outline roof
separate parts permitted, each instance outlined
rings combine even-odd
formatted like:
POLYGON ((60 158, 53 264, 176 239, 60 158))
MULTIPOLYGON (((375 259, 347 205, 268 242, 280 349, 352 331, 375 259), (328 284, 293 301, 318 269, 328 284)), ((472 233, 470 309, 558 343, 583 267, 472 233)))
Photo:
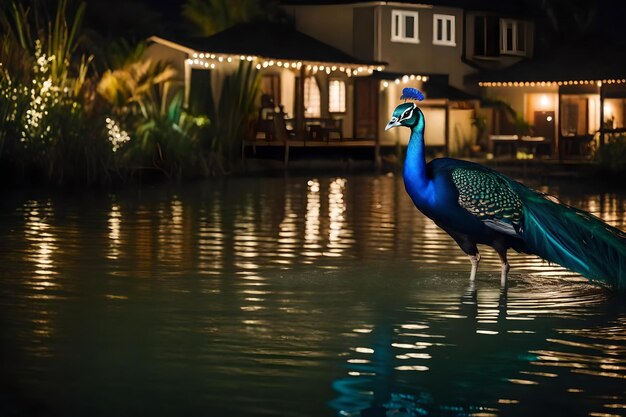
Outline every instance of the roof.
MULTIPOLYGON (((260 57, 296 61, 362 65, 386 65, 384 62, 367 61, 356 58, 332 46, 298 31, 291 26, 266 22, 252 22, 239 24, 211 36, 207 37, 179 38, 167 38, 169 42, 197 52, 206 52, 218 54, 226 54, 256 56, 260 57)), ((159 37, 152 40, 159 41, 159 37)))
MULTIPOLYGON (((422 90, 428 99, 447 99, 451 101, 457 101, 480 100, 480 98, 457 88, 449 84, 449 78, 448 74, 420 74, 418 79, 425 77, 427 81, 424 81, 422 85, 422 90)), ((394 81, 397 80, 402 80, 407 74, 391 72, 383 72, 375 71, 372 76, 377 79, 394 81)))
POLYGON ((593 80, 621 79, 626 78, 626 57, 620 52, 623 48, 615 49, 609 45, 585 44, 580 44, 564 46, 551 50, 549 55, 535 57, 531 60, 526 60, 503 70, 483 72, 476 77, 478 82, 547 82, 593 80))
POLYGON ((291 5, 329 5, 352 4, 383 4, 396 5, 401 4, 428 5, 460 8, 465 10, 480 11, 488 11, 509 13, 513 13, 523 15, 530 15, 536 12, 532 8, 528 6, 528 2, 521 0, 425 0, 418 1, 402 0, 388 1, 365 0, 356 1, 344 0, 284 0, 280 3, 291 5))
POLYGON ((465 92, 447 83, 438 83, 435 78, 431 78, 422 86, 427 97, 431 99, 447 99, 451 101, 457 101, 480 100, 480 98, 471 94, 465 92))

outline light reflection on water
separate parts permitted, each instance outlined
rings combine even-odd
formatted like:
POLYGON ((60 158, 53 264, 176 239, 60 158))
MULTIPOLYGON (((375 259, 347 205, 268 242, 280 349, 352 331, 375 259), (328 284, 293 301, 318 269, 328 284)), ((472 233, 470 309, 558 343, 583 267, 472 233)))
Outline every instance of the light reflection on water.
MULTIPOLYGON (((25 409, 27 402, 61 415, 250 415, 319 416, 520 415, 607 415, 623 413, 626 402, 626 301, 559 267, 525 255, 511 255, 511 285, 506 292, 499 288, 499 258, 485 248, 476 286, 468 287, 469 261, 448 236, 413 208, 398 177, 348 177, 344 178, 238 179, 171 189, 166 187, 102 197, 49 197, 12 202, 0 219, 0 344, 7 385, 0 385, 0 394, 15 399, 0 408, 25 409)), ((584 192, 555 187, 543 189, 624 229, 626 225, 626 200, 622 194, 584 192)))

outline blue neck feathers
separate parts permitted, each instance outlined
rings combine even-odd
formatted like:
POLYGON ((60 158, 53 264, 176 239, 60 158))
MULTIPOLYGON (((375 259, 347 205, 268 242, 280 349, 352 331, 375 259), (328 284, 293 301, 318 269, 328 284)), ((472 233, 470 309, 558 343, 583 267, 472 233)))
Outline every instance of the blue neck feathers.
POLYGON ((424 128, 425 126, 423 113, 418 109, 416 110, 419 112, 418 119, 418 124, 411 128, 411 132, 405 160, 403 174, 404 180, 409 182, 418 188, 422 188, 426 187, 429 181, 426 174, 426 170, 424 136, 424 128))

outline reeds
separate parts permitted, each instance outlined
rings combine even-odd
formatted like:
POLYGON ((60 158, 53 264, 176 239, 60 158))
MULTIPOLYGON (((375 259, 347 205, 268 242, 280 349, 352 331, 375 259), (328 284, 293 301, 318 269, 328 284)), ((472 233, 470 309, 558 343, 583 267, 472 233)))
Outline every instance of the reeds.
POLYGON ((0 156, 0 174, 6 179, 63 185, 74 184, 95 184, 158 177, 176 179, 229 173, 235 169, 242 139, 248 132, 259 88, 259 72, 248 63, 241 63, 237 71, 225 77, 218 103, 213 103, 213 93, 203 110, 193 113, 184 108, 182 90, 176 81, 177 73, 171 65, 142 58, 145 44, 141 43, 134 48, 124 47, 125 55, 97 61, 107 62, 116 67, 97 71, 93 55, 83 51, 81 29, 85 8, 84 2, 71 14, 65 0, 59 0, 54 17, 48 18, 35 1, 30 9, 16 2, 0 10, 0 156))

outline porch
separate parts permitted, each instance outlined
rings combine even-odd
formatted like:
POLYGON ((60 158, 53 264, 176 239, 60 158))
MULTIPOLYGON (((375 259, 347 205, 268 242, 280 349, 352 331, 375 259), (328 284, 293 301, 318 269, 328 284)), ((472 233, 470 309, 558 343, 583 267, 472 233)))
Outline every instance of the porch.
POLYGON ((356 80, 384 69, 385 63, 358 59, 300 32, 289 26, 264 22, 256 22, 237 25, 210 37, 185 39, 167 39, 152 37, 148 55, 173 62, 178 67, 185 90, 185 103, 189 105, 205 101, 207 92, 212 91, 214 102, 219 97, 226 75, 235 71, 240 61, 247 62, 258 70, 261 96, 257 103, 258 112, 254 126, 250 126, 253 138, 270 139, 275 137, 274 115, 280 113, 284 123, 288 125, 289 136, 303 141, 310 140, 354 137, 355 106, 356 80))
POLYGON ((211 91, 216 102, 226 75, 231 73, 240 61, 249 62, 259 73, 261 95, 255 120, 243 145, 242 154, 249 148, 282 148, 287 156, 289 148, 342 149, 373 149, 372 159, 379 164, 381 149, 405 145, 409 137, 401 130, 385 132, 384 127, 398 102, 403 88, 409 86, 421 89, 427 98, 420 105, 429 121, 426 128, 427 145, 436 147, 443 154, 456 154, 470 143, 473 136, 472 120, 478 99, 448 85, 447 74, 400 74, 383 72, 385 63, 363 61, 286 26, 263 23, 239 25, 207 38, 185 39, 166 39, 153 37, 149 52, 151 56, 173 62, 179 69, 185 90, 185 102, 193 108, 194 103, 206 101, 207 92, 211 91))
POLYGON ((505 153, 514 154, 520 149, 533 148, 527 137, 534 137, 544 150, 532 155, 564 160, 583 160, 591 158, 595 150, 607 143, 613 137, 626 134, 626 61, 622 55, 616 55, 611 45, 579 45, 561 48, 549 56, 538 57, 531 61, 526 61, 504 70, 478 75, 479 86, 483 88, 483 110, 486 115, 489 134, 489 144, 495 156, 505 153))

